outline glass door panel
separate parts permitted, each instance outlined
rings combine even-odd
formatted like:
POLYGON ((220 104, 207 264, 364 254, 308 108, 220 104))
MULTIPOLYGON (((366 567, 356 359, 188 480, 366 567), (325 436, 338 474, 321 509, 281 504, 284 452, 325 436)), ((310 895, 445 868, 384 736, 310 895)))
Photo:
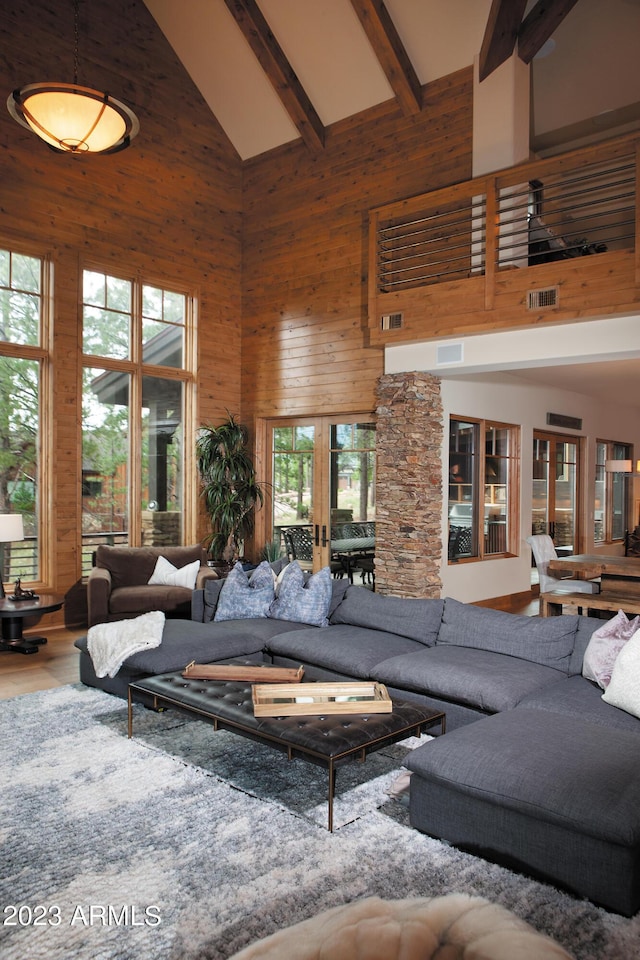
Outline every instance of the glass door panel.
POLYGON ((183 510, 183 382, 156 377, 144 376, 142 380, 141 457, 143 501, 141 505, 142 545, 178 545, 182 544, 183 510))
POLYGON ((329 490, 331 539, 329 557, 323 559, 330 564, 335 573, 346 572, 350 579, 357 573, 364 584, 374 582, 375 531, 375 424, 371 422, 342 422, 329 424, 330 455, 329 490))
POLYGON ((367 582, 372 582, 375 538, 375 424, 355 416, 351 418, 314 418, 307 421, 272 421, 269 425, 271 474, 269 479, 272 496, 271 531, 274 540, 280 543, 282 552, 298 560, 304 568, 316 570, 329 564, 334 574, 357 569, 367 582))
POLYGON ((577 507, 578 475, 578 444, 576 439, 572 438, 539 434, 533 435, 532 534, 550 534, 558 552, 566 555, 574 553, 578 538, 578 511, 577 507))
POLYGON ((291 554, 292 550, 302 566, 310 569, 313 563, 314 486, 315 468, 316 427, 314 423, 273 427, 271 433, 272 451, 271 458, 272 510, 272 532, 273 540, 280 543, 282 551, 291 554))

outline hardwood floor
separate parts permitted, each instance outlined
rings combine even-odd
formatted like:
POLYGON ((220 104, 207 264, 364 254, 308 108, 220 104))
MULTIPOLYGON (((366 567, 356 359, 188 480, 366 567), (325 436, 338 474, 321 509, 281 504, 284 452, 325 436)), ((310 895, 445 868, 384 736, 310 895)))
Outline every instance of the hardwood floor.
POLYGON ((78 682, 78 651, 73 645, 76 638, 86 634, 86 630, 79 629, 74 631, 63 628, 47 630, 47 645, 40 646, 37 653, 27 655, 4 651, 0 653, 0 700, 41 690, 78 682))
MULTIPOLYGON (((86 634, 86 629, 69 630, 64 628, 48 630, 48 643, 39 648, 38 653, 27 655, 9 652, 0 652, 0 699, 6 699, 79 681, 78 666, 78 651, 74 646, 75 639, 86 634)), ((524 615, 538 615, 538 596, 533 594, 519 594, 512 597, 504 597, 483 603, 482 605, 524 615)))

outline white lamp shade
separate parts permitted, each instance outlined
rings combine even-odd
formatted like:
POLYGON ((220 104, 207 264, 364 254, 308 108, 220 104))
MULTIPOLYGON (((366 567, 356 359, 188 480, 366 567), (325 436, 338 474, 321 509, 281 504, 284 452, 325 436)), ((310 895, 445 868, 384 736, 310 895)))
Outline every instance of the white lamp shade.
POLYGON ((619 460, 619 459, 605 460, 605 472, 614 472, 631 473, 633 470, 633 461, 629 459, 619 460))
POLYGON ((23 516, 18 514, 0 514, 0 542, 9 542, 20 541, 24 539, 23 516))

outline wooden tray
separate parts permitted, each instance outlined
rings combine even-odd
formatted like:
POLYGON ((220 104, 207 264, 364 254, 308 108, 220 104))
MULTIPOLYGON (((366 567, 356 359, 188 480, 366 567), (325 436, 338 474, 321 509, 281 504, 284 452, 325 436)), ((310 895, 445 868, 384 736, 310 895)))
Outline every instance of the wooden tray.
POLYGON ((267 684, 280 683, 286 681, 290 684, 297 684, 301 682, 304 674, 304 667, 294 668, 288 668, 265 665, 248 666, 227 664, 198 664, 193 660, 182 672, 183 678, 196 679, 211 679, 244 681, 253 683, 258 682, 267 684))
POLYGON ((371 682, 315 682, 298 686, 289 684, 269 685, 254 684, 252 693, 253 698, 254 716, 265 717, 317 715, 387 713, 392 711, 392 703, 385 685, 371 682))

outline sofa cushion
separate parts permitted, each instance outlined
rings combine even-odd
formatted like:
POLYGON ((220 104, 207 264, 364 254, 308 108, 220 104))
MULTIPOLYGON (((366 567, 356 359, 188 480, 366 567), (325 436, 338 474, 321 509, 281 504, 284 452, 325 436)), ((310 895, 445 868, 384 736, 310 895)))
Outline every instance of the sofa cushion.
POLYGON ((505 654, 567 672, 574 643, 577 625, 575 617, 556 617, 548 618, 521 616, 463 603, 447 597, 444 604, 444 612, 436 644, 447 644, 505 654))
POLYGON ((630 622, 623 610, 619 610, 616 616, 605 622, 593 633, 584 655, 582 673, 585 678, 595 682, 604 690, 609 684, 613 668, 619 653, 638 628, 640 617, 636 617, 630 622))
POLYGON ((261 618, 266 618, 271 604, 274 598, 274 575, 268 563, 264 561, 248 575, 240 562, 236 563, 224 582, 220 592, 214 616, 215 621, 261 618))
POLYGON ((442 599, 418 599, 379 595, 363 587, 349 586, 342 602, 331 616, 331 623, 346 624, 383 631, 408 638, 429 646, 435 643, 442 617, 443 603, 442 599))
POLYGON ((279 634, 268 640, 266 646, 267 651, 274 656, 283 657, 305 664, 313 665, 359 679, 369 679, 376 664, 394 654, 408 653, 423 648, 415 641, 379 630, 375 631, 347 625, 336 625, 326 629, 300 629, 285 635, 279 634))
POLYGON ((511 709, 529 694, 549 685, 555 685, 559 679, 566 680, 565 675, 552 668, 518 658, 495 653, 443 644, 435 647, 401 655, 380 662, 373 668, 373 678, 390 686, 417 692, 492 713, 511 709))
POLYGON ((332 596, 332 577, 328 565, 306 579, 297 561, 293 561, 285 567, 279 576, 276 586, 276 595, 268 611, 268 616, 274 619, 305 623, 321 627, 328 626, 328 617, 332 596))
POLYGON ((109 616, 114 617, 131 616, 138 615, 141 610, 151 611, 158 610, 169 613, 183 613, 187 617, 191 598, 192 591, 187 588, 179 586, 164 586, 143 584, 139 586, 126 586, 113 590, 111 594, 109 616))
POLYGON ((530 694, 521 701, 517 708, 538 709, 583 720, 586 723, 607 726, 613 729, 627 730, 640 736, 640 720, 618 708, 603 701, 601 688, 594 683, 578 675, 560 681, 559 685, 543 688, 530 694))

